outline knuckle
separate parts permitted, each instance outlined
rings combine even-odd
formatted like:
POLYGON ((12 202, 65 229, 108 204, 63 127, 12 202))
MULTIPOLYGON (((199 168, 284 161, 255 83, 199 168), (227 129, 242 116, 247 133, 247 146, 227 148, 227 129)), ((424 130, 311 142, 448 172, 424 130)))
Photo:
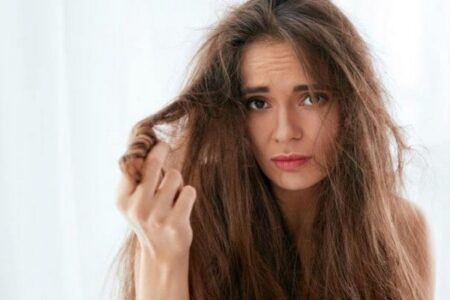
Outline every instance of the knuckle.
POLYGON ((169 178, 171 183, 172 182, 175 184, 183 184, 183 179, 181 173, 177 170, 172 168, 167 171, 166 176, 168 176, 168 180, 169 178))
POLYGON ((149 154, 146 159, 146 167, 153 166, 157 166, 162 165, 163 162, 161 158, 153 154, 149 154))
POLYGON ((150 217, 148 221, 148 225, 152 228, 159 229, 167 227, 163 219, 152 216, 153 217, 150 217))
POLYGON ((166 232, 168 236, 174 239, 177 239, 182 236, 180 226, 176 223, 168 223, 165 228, 165 232, 166 232))
POLYGON ((190 198, 196 198, 197 194, 196 190, 193 186, 187 185, 185 186, 184 186, 181 192, 185 197, 190 198))
POLYGON ((138 208, 140 207, 134 206, 128 210, 128 214, 130 218, 140 224, 144 222, 145 220, 145 218, 142 212, 143 211, 138 208))
POLYGON ((118 197, 115 202, 116 207, 119 211, 123 213, 124 212, 125 212, 127 208, 126 203, 126 199, 123 197, 118 197))

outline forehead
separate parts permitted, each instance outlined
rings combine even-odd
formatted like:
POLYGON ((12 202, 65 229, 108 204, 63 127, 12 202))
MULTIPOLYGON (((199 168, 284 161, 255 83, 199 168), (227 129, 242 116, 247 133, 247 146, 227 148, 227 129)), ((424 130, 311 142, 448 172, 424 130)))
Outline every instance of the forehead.
POLYGON ((292 47, 288 42, 268 40, 259 40, 246 45, 243 50, 241 60, 240 73, 243 85, 250 85, 260 83, 264 83, 269 77, 274 78, 278 78, 281 80, 287 80, 291 79, 296 81, 307 82, 307 76, 304 70, 304 67, 292 47))

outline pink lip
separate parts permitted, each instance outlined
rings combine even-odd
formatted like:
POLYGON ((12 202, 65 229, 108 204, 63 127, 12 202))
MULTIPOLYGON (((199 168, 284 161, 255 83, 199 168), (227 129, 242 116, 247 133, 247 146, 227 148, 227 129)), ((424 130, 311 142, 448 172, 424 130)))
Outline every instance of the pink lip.
POLYGON ((311 157, 297 154, 291 154, 289 155, 281 154, 273 157, 271 159, 279 169, 286 171, 291 171, 295 170, 306 163, 311 157))
POLYGON ((279 168, 286 171, 291 171, 295 170, 307 162, 310 159, 298 159, 296 160, 274 160, 275 165, 279 168))

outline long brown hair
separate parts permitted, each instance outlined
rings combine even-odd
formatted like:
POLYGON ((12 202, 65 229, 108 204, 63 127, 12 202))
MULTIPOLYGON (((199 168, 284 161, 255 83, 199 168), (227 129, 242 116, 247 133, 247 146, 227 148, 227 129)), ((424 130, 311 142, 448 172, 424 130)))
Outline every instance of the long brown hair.
MULTIPOLYGON (((251 0, 228 10, 223 18, 209 31, 206 39, 194 57, 193 68, 181 93, 159 111, 136 124, 131 133, 127 151, 120 159, 120 169, 138 183, 142 178, 133 161, 144 158, 158 139, 158 126, 169 126, 172 141, 182 141, 185 152, 181 171, 186 184, 193 185, 197 191, 197 199, 190 219, 194 235, 190 252, 189 275, 190 299, 296 299, 301 294, 320 299, 424 299, 424 279, 417 269, 417 257, 413 257, 408 244, 416 235, 408 224, 406 209, 402 198, 404 153, 409 148, 404 139, 401 128, 394 123, 387 110, 388 96, 374 71, 368 47, 346 16, 328 0, 299 0, 283 1, 251 0), (339 138, 336 147, 336 164, 321 183, 318 210, 313 227, 315 254, 311 269, 311 279, 307 285, 302 284, 302 262, 296 250, 294 238, 287 228, 285 220, 267 178, 260 169, 252 153, 245 128, 246 109, 241 100, 239 71, 243 46, 262 37, 289 42, 306 64, 307 73, 320 82, 324 81, 332 88, 338 101, 340 118, 339 138)), ((137 243, 136 235, 131 231, 117 256, 121 299, 135 299, 133 264, 137 243)))

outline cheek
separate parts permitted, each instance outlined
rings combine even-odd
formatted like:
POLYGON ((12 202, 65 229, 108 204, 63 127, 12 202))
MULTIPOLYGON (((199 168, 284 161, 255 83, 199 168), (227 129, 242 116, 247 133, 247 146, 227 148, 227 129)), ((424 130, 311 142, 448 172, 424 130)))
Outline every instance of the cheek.
POLYGON ((258 149, 262 149, 264 145, 264 140, 266 140, 265 133, 266 135, 269 131, 267 127, 268 123, 261 120, 263 118, 255 118, 249 117, 246 124, 246 128, 248 135, 248 136, 253 147, 255 147, 257 151, 255 152, 259 152, 258 149))
POLYGON ((317 146, 319 156, 321 161, 326 164, 333 164, 334 160, 334 156, 337 140, 339 128, 339 120, 337 112, 335 111, 329 113, 329 115, 323 121, 322 126, 319 133, 317 146))

